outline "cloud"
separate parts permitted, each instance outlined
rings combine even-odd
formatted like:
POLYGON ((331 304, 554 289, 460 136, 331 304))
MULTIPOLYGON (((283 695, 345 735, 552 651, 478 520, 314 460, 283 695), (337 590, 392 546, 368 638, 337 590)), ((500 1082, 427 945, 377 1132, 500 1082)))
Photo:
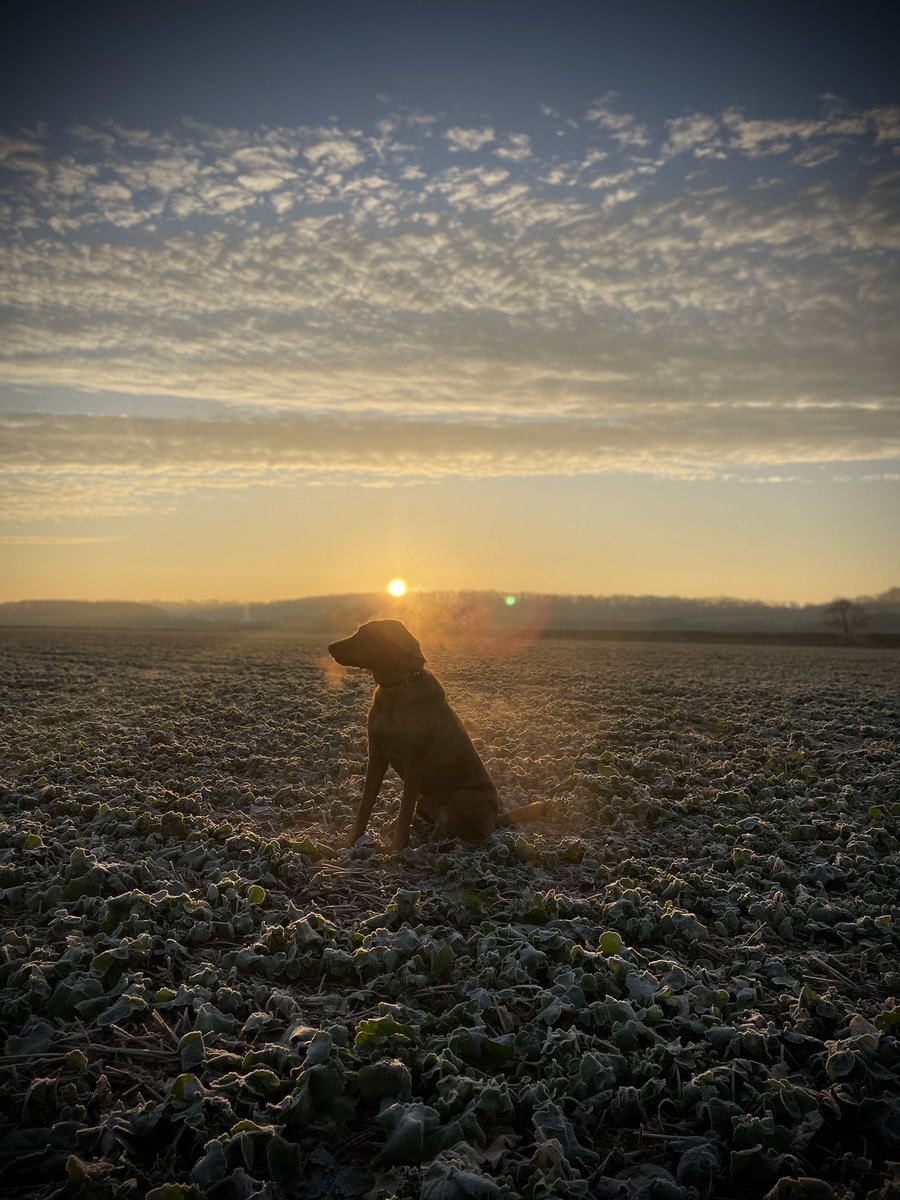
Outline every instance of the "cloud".
POLYGON ((450 151, 454 153, 465 152, 475 152, 495 140, 494 128, 467 128, 455 127, 445 131, 444 136, 449 145, 450 151))
POLYGON ((254 174, 238 175, 236 181, 239 186, 257 194, 262 194, 275 191, 284 185, 291 178, 290 173, 284 172, 259 172, 254 174))
POLYGON ((586 186, 593 190, 616 187, 634 178, 636 174, 635 170, 630 168, 626 170, 609 175, 595 176, 587 181, 586 186))
POLYGON ((7 312, 0 361, 6 411, 51 408, 60 398, 89 414, 95 395, 124 396, 124 409, 152 415, 157 401, 222 407, 221 425, 85 424, 74 417, 45 424, 7 423, 7 501, 15 511, 162 504, 187 488, 256 486, 267 479, 355 478, 389 481, 380 463, 401 463, 400 474, 639 470, 686 474, 729 470, 732 463, 884 459, 896 453, 898 351, 893 316, 900 301, 900 175, 893 153, 900 109, 857 110, 826 96, 816 117, 755 118, 735 109, 673 117, 654 131, 606 95, 561 143, 495 124, 469 128, 426 114, 389 113, 370 130, 339 126, 243 130, 186 122, 166 132, 81 126, 53 142, 35 132, 0 140, 0 220, 9 246, 0 271, 7 312), (427 438, 446 449, 431 462, 427 438))
POLYGON ((876 140, 878 144, 895 142, 900 140, 900 105, 877 107, 868 115, 876 131, 876 140))
POLYGON ((741 109, 733 106, 724 112, 721 119, 729 134, 728 147, 752 158, 799 152, 800 166, 818 165, 832 158, 842 149, 857 140, 868 136, 874 127, 877 143, 892 140, 892 136, 900 136, 900 107, 874 109, 868 112, 855 112, 839 97, 826 95, 821 98, 821 116, 814 118, 755 119, 746 117, 741 109))
POLYGON ((804 142, 824 131, 824 121, 816 119, 748 119, 739 108, 730 108, 724 112, 722 120, 730 135, 729 146, 752 158, 786 153, 799 141, 804 142))
POLYGON ((631 114, 619 111, 616 107, 619 98, 617 93, 611 92, 596 100, 590 105, 585 114, 587 120, 602 130, 623 149, 643 149, 649 146, 651 141, 648 129, 631 114))
POLYGON ((531 140, 528 134, 522 133, 512 133, 507 136, 505 143, 497 147, 493 152, 497 157, 513 162, 521 162, 530 157, 532 153, 531 140))
POLYGON ((43 158, 43 146, 41 140, 33 137, 0 135, 0 167, 9 171, 30 174, 45 175, 47 171, 43 158))
POLYGON ((690 150, 697 157, 706 156, 716 151, 721 145, 719 121, 714 117, 701 113, 695 113, 690 115, 670 120, 665 123, 668 137, 661 151, 667 157, 674 157, 690 150))
POLYGON ((388 483, 436 480, 452 476, 507 477, 547 474, 572 476, 610 471, 649 473, 687 479, 732 475, 736 471, 814 462, 850 462, 900 454, 900 427, 895 409, 811 405, 774 408, 749 404, 726 411, 699 402, 674 409, 664 404, 648 404, 642 410, 620 409, 615 418, 570 420, 549 418, 498 421, 372 416, 358 418, 298 416, 237 421, 32 415, 0 418, 3 507, 10 518, 113 515, 170 505, 175 497, 191 492, 319 482, 388 483))
POLYGON ((364 162, 365 156, 359 146, 353 141, 348 138, 339 136, 332 136, 304 149, 303 154, 314 165, 323 165, 343 170, 348 170, 364 162))
POLYGON ((830 146, 809 146, 795 155, 791 160, 793 165, 809 168, 813 168, 823 165, 838 156, 839 150, 830 146))

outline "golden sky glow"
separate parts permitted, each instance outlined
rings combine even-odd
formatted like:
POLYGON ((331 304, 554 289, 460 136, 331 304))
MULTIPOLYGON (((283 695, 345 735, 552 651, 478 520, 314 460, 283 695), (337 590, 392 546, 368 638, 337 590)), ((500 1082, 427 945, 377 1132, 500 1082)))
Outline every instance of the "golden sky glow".
POLYGON ((512 594, 520 591, 724 595, 817 602, 854 589, 857 594, 883 592, 898 575, 895 522, 884 484, 839 488, 827 481, 772 486, 655 480, 609 475, 542 482, 529 479, 451 480, 411 487, 367 488, 340 486, 261 488, 182 498, 172 511, 41 524, 48 542, 24 540, 0 546, 6 568, 0 576, 1 598, 213 599, 266 600, 305 595, 385 590, 386 565, 408 572, 418 590, 490 588, 512 594))

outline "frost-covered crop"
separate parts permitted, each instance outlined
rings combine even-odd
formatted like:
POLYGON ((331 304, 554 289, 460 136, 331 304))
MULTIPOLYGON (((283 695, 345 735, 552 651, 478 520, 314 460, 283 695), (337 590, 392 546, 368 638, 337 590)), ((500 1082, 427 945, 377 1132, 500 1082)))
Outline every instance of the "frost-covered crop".
MULTIPOLYGON (((366 682, 320 674, 321 643, 287 637, 9 632, 0 639, 0 693, 8 735, 0 748, 0 1019, 3 1029, 0 1165, 4 1185, 20 1196, 234 1200, 330 1197, 655 1200, 887 1198, 900 1149, 898 758, 900 658, 891 652, 539 642, 515 656, 487 644, 446 648, 434 664, 509 806, 551 799, 550 819, 467 848, 435 841, 421 822, 400 858, 383 858, 372 839, 335 851, 363 785, 366 682)), ((389 782, 379 822, 390 825, 400 790, 389 782)))

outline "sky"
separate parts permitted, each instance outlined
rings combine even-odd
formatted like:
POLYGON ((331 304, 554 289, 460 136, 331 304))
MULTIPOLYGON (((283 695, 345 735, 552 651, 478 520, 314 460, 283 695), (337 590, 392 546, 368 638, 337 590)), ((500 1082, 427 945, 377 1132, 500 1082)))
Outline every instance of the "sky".
POLYGON ((900 93, 894 57, 900 18, 880 6, 562 3, 190 3, 14 6, 0 53, 0 216, 3 336, 0 342, 0 598, 259 600, 378 589, 397 576, 416 588, 721 596, 812 602, 881 592, 900 583, 900 414, 897 323, 900 286, 900 93))

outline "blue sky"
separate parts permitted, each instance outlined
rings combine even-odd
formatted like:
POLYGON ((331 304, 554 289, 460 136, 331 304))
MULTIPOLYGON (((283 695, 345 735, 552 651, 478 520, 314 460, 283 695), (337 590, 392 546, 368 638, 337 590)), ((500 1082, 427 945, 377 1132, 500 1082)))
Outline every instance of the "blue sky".
POLYGON ((202 4, 19 8, 5 51, 0 159, 0 220, 4 241, 5 347, 0 364, 0 529, 9 595, 258 597, 369 588, 399 572, 419 586, 726 593, 804 600, 882 590, 897 581, 900 466, 896 349, 900 112, 891 56, 899 23, 863 6, 839 18, 798 6, 637 5, 335 6, 202 4), (468 538, 479 546, 471 556, 439 552, 468 538), (395 489, 420 499, 375 500, 374 492, 395 489), (330 529, 345 551, 328 563, 330 529), (592 496, 603 519, 588 521, 592 496))
POLYGON ((320 123, 336 112, 347 121, 365 121, 379 91, 401 106, 489 113, 495 119, 521 119, 538 99, 571 112, 583 109, 599 94, 620 89, 642 118, 661 120, 696 109, 748 104, 761 116, 803 115, 823 92, 834 91, 865 107, 896 100, 896 55, 900 16, 886 4, 855 4, 852 9, 765 2, 750 6, 703 3, 526 3, 382 4, 234 3, 197 0, 193 3, 15 5, 3 54, 4 110, 11 122, 101 120, 113 116, 127 122, 166 126, 186 115, 217 124, 320 123))

